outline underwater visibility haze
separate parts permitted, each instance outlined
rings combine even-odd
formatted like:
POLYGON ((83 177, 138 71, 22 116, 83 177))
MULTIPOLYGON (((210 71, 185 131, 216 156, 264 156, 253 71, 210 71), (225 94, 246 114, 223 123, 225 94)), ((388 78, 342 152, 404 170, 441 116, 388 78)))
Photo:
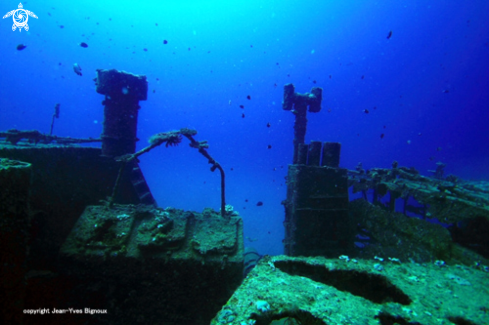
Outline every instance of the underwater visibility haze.
MULTIPOLYGON (((62 318, 64 323, 108 322, 186 324, 258 324, 489 324, 489 239, 489 1, 420 0, 376 1, 285 0, 75 1, 1 1, 0 6, 0 168, 0 246, 9 247, 0 267, 2 281, 19 284, 1 304, 13 312, 3 320, 14 324, 27 314, 41 314, 41 308, 86 308, 79 319, 70 311, 62 318)), ((25 323, 38 322, 38 316, 28 316, 25 323)))
MULTIPOLYGON (((29 31, 11 31, 12 18, 1 20, 0 129, 35 129, 48 133, 54 104, 60 103, 61 113, 53 131, 57 136, 100 137, 103 119, 103 96, 95 92, 96 69, 115 69, 148 76, 148 99, 140 102, 137 149, 145 147, 150 136, 156 133, 186 127, 196 129, 200 140, 208 140, 210 152, 226 171, 227 200, 244 218, 245 234, 262 253, 277 254, 282 253, 283 207, 280 203, 285 198, 287 166, 292 162, 293 114, 282 109, 283 85, 293 82, 297 92, 305 93, 316 87, 323 87, 322 111, 309 115, 306 141, 314 140, 340 142, 342 146, 340 166, 352 169, 361 161, 364 168, 389 167, 395 159, 403 166, 412 166, 427 176, 439 161, 446 164, 446 171, 465 179, 481 180, 489 178, 489 133, 487 127, 489 115, 489 3, 482 1, 216 1, 23 1, 24 8, 37 14, 39 19, 29 18, 29 31), (75 62, 82 70, 82 76, 72 71, 75 62)), ((152 152, 142 157, 140 165, 158 205, 200 211, 205 207, 219 208, 219 175, 209 172, 207 162, 184 143, 180 146, 152 152)), ((3 1, 1 7, 5 13, 17 7, 17 2, 3 1)))

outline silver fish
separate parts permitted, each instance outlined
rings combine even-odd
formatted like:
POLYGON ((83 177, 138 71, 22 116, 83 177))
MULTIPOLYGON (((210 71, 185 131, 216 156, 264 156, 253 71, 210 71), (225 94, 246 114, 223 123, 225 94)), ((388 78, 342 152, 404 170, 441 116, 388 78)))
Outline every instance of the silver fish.
POLYGON ((79 63, 74 63, 73 68, 74 71, 77 75, 82 76, 81 67, 77 64, 79 63))

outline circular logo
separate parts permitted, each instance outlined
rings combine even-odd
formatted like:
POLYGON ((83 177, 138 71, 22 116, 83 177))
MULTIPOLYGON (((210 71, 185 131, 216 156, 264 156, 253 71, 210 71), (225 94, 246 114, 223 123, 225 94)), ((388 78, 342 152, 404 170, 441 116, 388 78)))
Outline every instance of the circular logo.
POLYGON ((25 10, 21 9, 17 9, 13 16, 14 23, 17 27, 21 28, 25 26, 26 25, 28 20, 28 16, 25 10))

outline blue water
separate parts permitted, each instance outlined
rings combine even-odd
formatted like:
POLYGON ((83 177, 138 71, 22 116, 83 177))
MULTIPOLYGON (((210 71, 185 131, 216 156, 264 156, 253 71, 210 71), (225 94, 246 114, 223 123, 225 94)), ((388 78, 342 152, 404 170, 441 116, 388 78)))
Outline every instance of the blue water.
MULTIPOLYGON (((426 176, 439 160, 446 164, 446 173, 473 180, 489 179, 489 1, 483 1, 270 1, 56 1, 23 1, 24 9, 34 12, 39 18, 28 18, 29 31, 12 31, 12 17, 0 20, 0 129, 37 129, 48 134, 55 103, 61 103, 61 114, 53 131, 58 136, 99 137, 102 131, 103 114, 102 95, 95 93, 95 69, 117 69, 147 76, 149 84, 148 100, 140 103, 138 131, 138 149, 145 147, 150 136, 156 133, 187 127, 198 130, 197 141, 208 140, 210 153, 226 170, 227 203, 233 205, 244 219, 246 242, 263 254, 281 254, 282 248, 284 209, 280 203, 286 196, 285 176, 292 159, 293 115, 281 109, 284 84, 293 83, 297 92, 309 92, 313 86, 323 87, 322 111, 310 114, 306 140, 336 141, 342 143, 341 167, 352 169, 361 161, 364 168, 389 167, 394 159, 402 166, 413 166, 426 176), (82 67, 83 76, 76 75, 72 67, 75 62, 82 67), (15 48, 24 43, 26 48, 20 51, 15 48), (79 47, 80 42, 88 43, 88 48, 79 47)), ((210 171, 206 160, 184 140, 179 147, 160 147, 140 157, 143 172, 159 205, 199 211, 205 207, 220 208, 220 173, 210 171)), ((0 3, 2 15, 17 8, 18 2, 5 0, 0 3)))

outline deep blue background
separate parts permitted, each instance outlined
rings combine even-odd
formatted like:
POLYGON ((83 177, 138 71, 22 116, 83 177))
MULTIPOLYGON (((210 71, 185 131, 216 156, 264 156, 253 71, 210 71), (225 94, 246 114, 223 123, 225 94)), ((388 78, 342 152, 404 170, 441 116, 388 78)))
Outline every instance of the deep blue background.
MULTIPOLYGON (((278 254, 282 252, 284 210, 280 203, 286 192, 284 177, 292 159, 293 115, 281 109, 284 83, 294 83, 298 92, 308 92, 314 85, 324 88, 323 111, 310 115, 306 140, 337 141, 342 143, 341 166, 352 169, 361 161, 365 168, 388 167, 394 159, 402 165, 415 167, 426 175, 438 160, 447 164, 446 171, 468 179, 489 179, 489 1, 434 1, 196 1, 31 1, 23 2, 24 8, 35 13, 39 19, 29 18, 30 31, 11 31, 12 18, 0 20, 0 129, 36 129, 48 133, 55 104, 61 103, 61 116, 54 126, 56 136, 97 137, 101 134, 103 117, 102 95, 96 94, 93 79, 97 68, 114 68, 148 76, 149 86, 148 100, 141 103, 138 128, 139 148, 146 146, 148 138, 155 133, 186 127, 198 129, 197 140, 209 140, 211 154, 225 167, 227 179, 227 200, 244 218, 246 236, 255 241, 246 243, 258 248, 261 253, 278 254), (83 77, 77 76, 71 68, 75 61, 83 68, 83 77), (16 46, 22 42, 27 49, 17 51, 16 46), (88 48, 79 47, 79 42, 87 42, 88 48)), ((159 148, 141 157, 141 166, 159 205, 200 211, 205 207, 219 208, 219 174, 210 172, 206 159, 184 144, 174 148, 159 148)), ((1 1, 1 16, 18 7, 17 1, 1 1)))

